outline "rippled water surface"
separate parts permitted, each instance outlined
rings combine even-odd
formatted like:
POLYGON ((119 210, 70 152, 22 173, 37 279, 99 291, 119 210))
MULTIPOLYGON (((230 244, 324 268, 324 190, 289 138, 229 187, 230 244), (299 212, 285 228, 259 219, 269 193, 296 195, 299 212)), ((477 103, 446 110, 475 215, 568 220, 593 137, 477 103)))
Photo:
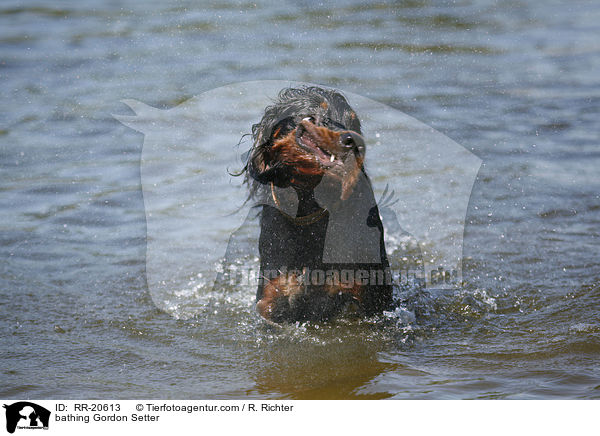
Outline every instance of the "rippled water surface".
MULTIPOLYGON (((225 3, 201 6, 195 2, 3 2, 0 6, 0 281, 1 303, 0 398, 416 398, 439 399, 474 398, 600 398, 600 176, 600 75, 600 8, 595 2, 437 2, 415 1, 366 5, 350 1, 315 7, 303 2, 225 3), (219 289, 191 283, 189 293, 180 289, 160 310, 149 291, 146 271, 147 229, 140 164, 144 136, 117 121, 113 115, 132 115, 121 99, 135 99, 160 109, 169 109, 213 89, 236 83, 270 79, 319 83, 386 104, 436 129, 482 160, 466 213, 463 253, 463 287, 453 290, 402 289, 397 312, 372 319, 271 327, 259 321, 253 310, 254 289, 245 286, 219 289)), ((383 144, 380 149, 387 162, 402 162, 396 144, 383 144)), ((226 189, 204 200, 207 208, 217 208, 230 200, 226 189)), ((198 161, 198 172, 213 170, 220 157, 218 148, 210 159, 198 161)), ((399 174, 381 174, 375 181, 378 192, 399 174)), ((235 140, 223 154, 237 150, 235 140)))

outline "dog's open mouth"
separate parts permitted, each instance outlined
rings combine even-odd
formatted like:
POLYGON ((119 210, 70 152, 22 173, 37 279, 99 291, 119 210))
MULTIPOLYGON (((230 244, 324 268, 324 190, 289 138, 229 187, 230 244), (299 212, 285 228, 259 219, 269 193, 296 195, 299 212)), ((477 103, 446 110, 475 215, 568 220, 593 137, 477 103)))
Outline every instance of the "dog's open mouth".
POLYGON ((353 131, 347 130, 332 130, 328 127, 317 125, 307 120, 302 120, 293 130, 274 142, 271 149, 273 162, 283 162, 291 171, 290 182, 295 185, 313 188, 321 181, 321 177, 325 176, 332 181, 341 182, 341 200, 347 199, 351 192, 361 170, 365 154, 365 144, 361 135, 353 131))
POLYGON ((343 165, 344 156, 348 153, 342 149, 340 142, 340 132, 336 132, 323 127, 317 126, 308 122, 303 122, 296 128, 296 142, 301 149, 315 157, 319 164, 325 168, 331 168, 337 165, 343 165))

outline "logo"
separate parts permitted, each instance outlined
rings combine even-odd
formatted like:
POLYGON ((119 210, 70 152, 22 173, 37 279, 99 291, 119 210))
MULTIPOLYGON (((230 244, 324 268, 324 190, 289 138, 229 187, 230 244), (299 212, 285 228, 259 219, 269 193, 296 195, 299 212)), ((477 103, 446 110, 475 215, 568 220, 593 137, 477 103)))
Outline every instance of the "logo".
POLYGON ((10 405, 2 405, 6 410, 6 428, 9 433, 14 433, 16 429, 48 429, 51 412, 43 407, 31 402, 17 402, 10 405))
MULTIPOLYGON (((276 81, 260 81, 234 84, 208 91, 167 110, 157 109, 136 100, 122 100, 134 114, 114 116, 125 125, 144 134, 140 171, 147 226, 146 277, 151 296, 156 306, 179 319, 192 317, 210 301, 213 287, 223 288, 222 278, 237 285, 226 287, 233 289, 242 284, 255 289, 258 272, 259 219, 242 177, 233 177, 245 164, 244 152, 249 148, 251 139, 247 134, 282 88, 304 84, 276 81)), ((385 232, 385 244, 395 283, 403 284, 418 281, 428 289, 453 289, 462 281, 462 258, 465 218, 472 188, 481 163, 479 158, 441 133, 396 109, 355 94, 345 92, 346 97, 360 118, 367 149, 366 169, 372 182, 385 232)), ((352 259, 325 258, 324 262, 360 263, 380 254, 348 234, 368 235, 374 230, 367 226, 357 230, 345 227, 344 215, 331 217, 327 228, 326 253, 351 253, 352 259)), ((273 193, 266 184, 266 201, 276 197, 284 212, 294 215, 294 196, 286 203, 286 190, 280 189, 273 193)), ((319 205, 327 207, 329 200, 325 188, 316 199, 319 205)), ((364 204, 367 216, 372 204, 364 204)))

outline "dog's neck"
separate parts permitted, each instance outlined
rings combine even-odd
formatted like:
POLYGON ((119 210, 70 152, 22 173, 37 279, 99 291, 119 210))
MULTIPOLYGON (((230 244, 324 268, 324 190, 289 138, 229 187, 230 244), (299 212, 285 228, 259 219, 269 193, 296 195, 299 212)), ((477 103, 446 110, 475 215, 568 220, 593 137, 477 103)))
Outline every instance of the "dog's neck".
POLYGON ((315 199, 314 194, 314 190, 296 189, 298 197, 298 205, 297 210, 296 217, 302 217, 307 216, 323 209, 319 205, 315 199))
POLYGON ((273 183, 271 183, 271 198, 273 202, 273 206, 277 208, 281 214, 294 224, 303 226, 312 224, 322 219, 328 211, 324 208, 319 206, 315 199, 313 190, 287 187, 287 189, 281 189, 278 194, 273 183), (281 202, 279 195, 281 193, 281 202))

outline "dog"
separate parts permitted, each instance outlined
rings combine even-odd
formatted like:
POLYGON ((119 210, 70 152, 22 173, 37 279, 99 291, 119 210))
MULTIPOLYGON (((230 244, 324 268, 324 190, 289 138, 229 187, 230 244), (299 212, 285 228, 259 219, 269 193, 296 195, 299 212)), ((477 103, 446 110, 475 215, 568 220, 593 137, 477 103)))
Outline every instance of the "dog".
POLYGON ((282 89, 273 103, 266 108, 260 122, 252 126, 252 144, 244 169, 251 197, 261 206, 259 243, 260 277, 256 297, 256 310, 266 320, 277 324, 310 321, 326 321, 343 315, 374 316, 392 308, 392 287, 384 241, 384 230, 371 185, 364 168, 366 148, 359 119, 342 94, 334 90, 312 86, 282 89))

